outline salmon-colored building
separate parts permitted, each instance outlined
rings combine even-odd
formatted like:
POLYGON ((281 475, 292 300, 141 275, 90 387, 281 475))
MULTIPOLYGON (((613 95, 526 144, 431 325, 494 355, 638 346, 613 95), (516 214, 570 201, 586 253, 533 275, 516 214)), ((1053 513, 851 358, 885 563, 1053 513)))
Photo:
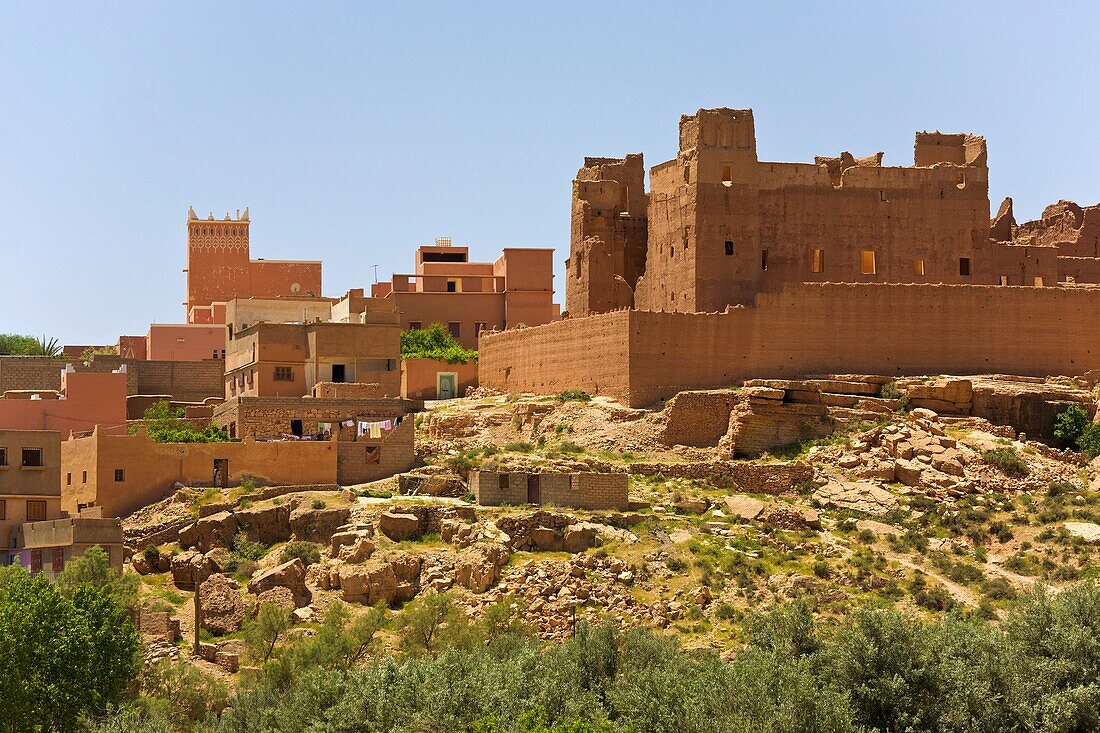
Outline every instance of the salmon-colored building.
POLYGON ((192 208, 188 211, 187 234, 187 298, 185 305, 188 323, 217 324, 226 322, 225 304, 235 298, 266 298, 321 295, 321 261, 251 260, 249 248, 249 209, 233 218, 228 214, 221 220, 216 220, 212 213, 205 219, 200 219, 192 208))
POLYGON ((109 372, 76 371, 67 365, 62 371, 59 363, 58 369, 61 373, 61 390, 12 390, 4 392, 0 400, 0 429, 19 430, 46 430, 57 431, 66 437, 72 432, 90 431, 98 425, 107 433, 125 432, 127 415, 127 375, 125 367, 109 372))
POLYGON ((468 247, 453 246, 449 238, 438 238, 434 246, 422 246, 417 249, 414 274, 395 274, 390 281, 372 285, 372 297, 393 299, 396 303, 403 330, 415 329, 441 322, 466 348, 476 348, 478 334, 483 331, 500 330, 519 325, 541 325, 560 318, 560 307, 553 302, 553 248, 505 248, 496 262, 470 262, 468 247))
POLYGON ((227 399, 239 396, 270 397, 299 397, 311 394, 318 383, 351 383, 376 385, 369 394, 376 397, 397 397, 400 393, 400 327, 391 301, 363 298, 355 306, 359 314, 349 323, 315 322, 301 324, 289 323, 258 323, 235 333, 228 343, 225 378, 227 399))

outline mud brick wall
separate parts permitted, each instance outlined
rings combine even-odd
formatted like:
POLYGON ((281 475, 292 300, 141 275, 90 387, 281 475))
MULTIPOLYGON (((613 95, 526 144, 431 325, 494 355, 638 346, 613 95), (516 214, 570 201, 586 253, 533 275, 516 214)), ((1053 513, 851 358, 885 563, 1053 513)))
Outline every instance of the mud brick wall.
POLYGON ((384 430, 382 439, 371 439, 367 436, 360 436, 358 441, 342 441, 338 442, 337 479, 341 485, 358 484, 377 480, 410 470, 415 460, 414 455, 415 429, 414 420, 410 417, 388 432, 384 430), (370 461, 368 448, 378 448, 378 462, 370 461))
POLYGON ((745 394, 728 390, 714 390, 710 391, 693 391, 681 392, 670 400, 665 409, 666 423, 662 440, 668 445, 682 445, 702 447, 715 446, 726 433, 729 427, 730 414, 736 405, 746 399, 745 394))
POLYGON ((628 465, 631 474, 652 476, 658 474, 666 478, 677 478, 709 481, 721 488, 736 489, 745 493, 779 494, 791 491, 797 485, 812 481, 814 477, 812 465, 800 462, 760 464, 721 461, 712 463, 685 463, 671 464, 636 462, 628 465))
POLYGON ((1100 290, 990 286, 804 283, 785 286, 781 292, 758 295, 754 306, 710 314, 625 311, 563 321, 534 328, 484 335, 479 344, 479 384, 506 392, 530 391, 545 394, 572 388, 612 396, 634 407, 650 405, 684 390, 733 385, 749 378, 784 378, 823 373, 865 373, 889 375, 1004 373, 1033 376, 1078 375, 1100 366, 1100 290))

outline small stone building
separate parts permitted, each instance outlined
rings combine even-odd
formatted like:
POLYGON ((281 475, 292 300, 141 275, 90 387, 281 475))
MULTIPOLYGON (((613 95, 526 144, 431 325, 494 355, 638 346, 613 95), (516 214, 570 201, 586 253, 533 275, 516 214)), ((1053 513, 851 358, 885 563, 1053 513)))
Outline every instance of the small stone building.
POLYGON ((485 506, 534 504, 597 510, 624 510, 628 507, 629 475, 624 473, 530 473, 482 471, 470 471, 470 488, 478 503, 485 506))

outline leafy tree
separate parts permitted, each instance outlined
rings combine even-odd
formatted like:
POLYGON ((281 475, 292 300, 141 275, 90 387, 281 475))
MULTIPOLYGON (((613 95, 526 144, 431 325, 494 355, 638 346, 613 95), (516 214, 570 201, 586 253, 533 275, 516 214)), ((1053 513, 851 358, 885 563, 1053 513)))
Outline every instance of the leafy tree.
POLYGON ((1095 457, 1100 455, 1100 423, 1090 423, 1084 430, 1077 440, 1077 446, 1080 451, 1091 457, 1095 457))
POLYGON ((184 419, 184 409, 172 407, 168 401, 159 401, 151 406, 144 412, 142 424, 132 424, 128 429, 131 434, 137 433, 143 427, 150 438, 159 443, 202 443, 229 442, 228 432, 211 424, 200 430, 184 419))
POLYGON ((0 355, 32 355, 35 351, 37 347, 37 341, 35 337, 15 334, 0 334, 0 355))
POLYGON ((1065 410, 1059 413, 1055 417, 1052 436, 1066 445, 1075 446, 1089 424, 1088 416, 1080 405, 1074 403, 1065 410))
POLYGON ((468 621, 459 608, 455 605, 451 594, 431 592, 424 594, 404 609, 399 620, 398 629, 402 634, 401 649, 413 654, 425 653, 430 655, 449 645, 461 644, 470 637, 471 631, 468 621))
POLYGON ((271 603, 262 603, 255 617, 246 621, 243 630, 244 641, 252 658, 262 663, 266 663, 274 652, 277 645, 292 625, 292 618, 291 611, 271 603))
POLYGON ((141 676, 140 685, 142 696, 133 706, 143 711, 145 715, 154 718, 166 718, 177 722, 181 721, 198 722, 222 712, 229 705, 229 693, 225 683, 215 677, 204 673, 191 663, 181 660, 164 660, 145 668, 141 676))
POLYGON ((140 580, 136 574, 121 572, 111 567, 108 553, 98 545, 89 548, 80 556, 69 561, 57 579, 57 586, 66 597, 72 597, 82 585, 88 585, 97 589, 105 589, 115 601, 124 614, 132 614, 138 608, 138 591, 140 580))
POLYGON ((476 350, 465 349, 449 331, 440 323, 434 323, 425 329, 417 329, 401 332, 401 358, 429 358, 441 360, 447 363, 464 363, 477 358, 476 350))
POLYGON ((77 587, 69 598, 41 574, 34 576, 21 572, 10 579, 0 599, 0 677, 3 681, 3 692, 0 696, 0 726, 12 733, 44 733, 48 731, 73 731, 81 717, 102 715, 117 702, 137 671, 138 634, 128 620, 119 621, 121 610, 107 588, 95 588, 87 584, 77 587))

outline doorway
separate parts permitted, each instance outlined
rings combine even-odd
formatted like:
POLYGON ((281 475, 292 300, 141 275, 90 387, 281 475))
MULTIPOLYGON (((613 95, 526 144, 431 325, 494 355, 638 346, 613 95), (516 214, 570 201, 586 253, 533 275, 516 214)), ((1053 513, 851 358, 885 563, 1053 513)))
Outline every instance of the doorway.
POLYGON ((457 373, 438 372, 437 375, 437 399, 452 399, 456 397, 457 387, 457 373))
POLYGON ((344 383, 346 380, 346 369, 344 364, 332 364, 332 382, 337 383, 344 383))
POLYGON ((229 463, 228 459, 213 459, 213 484, 215 487, 228 488, 229 476, 229 463))
POLYGON ((541 491, 540 476, 537 474, 530 474, 527 479, 527 504, 541 505, 541 491))
POLYGON ((297 437, 303 437, 303 425, 302 420, 298 419, 291 419, 291 434, 297 437))

